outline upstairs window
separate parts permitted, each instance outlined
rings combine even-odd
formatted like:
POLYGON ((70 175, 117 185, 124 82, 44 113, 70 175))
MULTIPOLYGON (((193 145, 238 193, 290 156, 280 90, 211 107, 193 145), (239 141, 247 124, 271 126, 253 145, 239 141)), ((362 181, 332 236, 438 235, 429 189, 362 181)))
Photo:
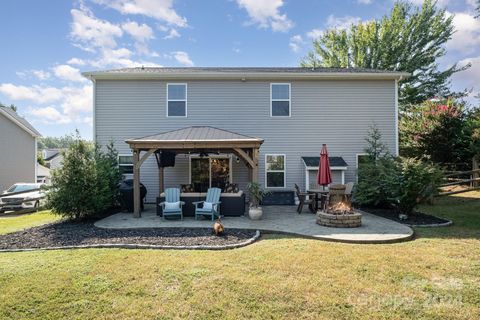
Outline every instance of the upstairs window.
POLYGON ((174 84, 167 84, 167 117, 187 117, 187 84, 182 84, 176 83, 174 84))
POLYGON ((271 117, 290 117, 290 103, 291 105, 290 96, 290 83, 271 83, 271 117))

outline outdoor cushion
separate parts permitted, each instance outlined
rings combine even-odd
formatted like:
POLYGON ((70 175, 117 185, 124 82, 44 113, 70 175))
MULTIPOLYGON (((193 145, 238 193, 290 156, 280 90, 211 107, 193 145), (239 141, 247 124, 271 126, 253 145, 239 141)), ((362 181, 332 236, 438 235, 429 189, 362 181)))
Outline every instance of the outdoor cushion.
POLYGON ((165 204, 165 208, 166 210, 170 210, 179 209, 180 207, 180 202, 178 201, 176 202, 166 202, 165 204))
POLYGON ((212 210, 213 204, 209 202, 204 202, 203 207, 203 209, 208 210, 212 210))
POLYGON ((181 192, 183 193, 190 192, 194 192, 194 188, 192 184, 182 184, 181 187, 181 192))
POLYGON ((227 183, 223 192, 228 193, 235 193, 239 192, 239 189, 237 184, 233 183, 227 183))

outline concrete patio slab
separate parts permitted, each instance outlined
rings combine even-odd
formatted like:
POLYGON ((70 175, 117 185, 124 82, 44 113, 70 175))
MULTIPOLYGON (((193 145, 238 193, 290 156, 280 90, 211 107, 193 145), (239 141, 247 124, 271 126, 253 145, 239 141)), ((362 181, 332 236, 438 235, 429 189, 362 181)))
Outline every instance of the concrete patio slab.
MULTIPOLYGON (((414 232, 410 227, 366 212, 362 212, 362 226, 358 228, 334 228, 321 226, 316 223, 316 215, 310 213, 305 210, 301 215, 297 214, 294 206, 265 206, 262 220, 254 221, 245 216, 239 217, 225 217, 221 219, 226 229, 230 228, 259 230, 263 232, 268 232, 292 234, 305 237, 330 241, 353 243, 393 243, 413 239, 414 232)), ((170 220, 164 221, 155 214, 155 205, 147 205, 140 218, 134 218, 132 213, 117 213, 96 222, 95 226, 101 228, 121 229, 136 228, 169 228, 173 227, 196 228, 211 228, 213 224, 211 220, 198 220, 188 217, 183 220, 170 220)))

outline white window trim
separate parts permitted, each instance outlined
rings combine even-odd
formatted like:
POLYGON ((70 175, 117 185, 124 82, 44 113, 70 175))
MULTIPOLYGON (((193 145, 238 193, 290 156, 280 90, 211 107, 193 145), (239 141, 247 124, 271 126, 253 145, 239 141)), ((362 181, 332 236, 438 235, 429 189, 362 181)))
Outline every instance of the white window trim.
POLYGON ((287 118, 291 117, 292 112, 291 97, 291 83, 270 83, 270 117, 277 118, 287 118), (288 101, 289 103, 289 115, 287 116, 274 116, 273 113, 273 101, 288 101), (289 91, 289 99, 273 99, 272 94, 272 86, 275 85, 288 85, 289 91))
POLYGON ((166 88, 166 117, 169 118, 186 118, 188 115, 188 84, 186 83, 167 83, 166 88), (170 116, 168 111, 169 111, 168 105, 169 101, 180 101, 185 102, 185 115, 183 116, 170 116), (171 85, 184 85, 185 87, 185 99, 169 99, 168 92, 168 87, 171 85))
POLYGON ((189 158, 189 173, 188 171, 189 177, 189 184, 193 183, 192 182, 191 177, 192 179, 191 170, 191 160, 194 158, 208 158, 209 160, 209 186, 211 189, 211 184, 212 180, 211 175, 211 159, 214 158, 229 159, 229 183, 233 183, 233 176, 232 157, 229 155, 225 155, 219 154, 221 155, 210 155, 207 157, 201 157, 198 155, 190 155, 189 158))
MULTIPOLYGON (((131 166, 133 170, 133 158, 132 160, 132 164, 120 164, 119 162, 119 158, 122 156, 134 157, 132 153, 125 153, 123 154, 118 154, 117 157, 118 167, 125 166, 131 166)), ((131 173, 122 173, 123 176, 133 177, 133 172, 131 173)))
MULTIPOLYGON (((341 183, 344 184, 345 184, 345 171, 349 168, 346 166, 333 166, 329 168, 332 171, 341 171, 341 183)), ((317 171, 318 173, 318 167, 306 166, 305 173, 306 174, 305 178, 306 190, 308 190, 310 182, 309 173, 311 171, 317 171)))
POLYGON ((287 170, 286 154, 265 154, 265 172, 264 177, 265 181, 264 182, 265 188, 272 189, 282 189, 286 188, 286 184, 287 176, 286 174, 287 170), (279 187, 269 187, 267 184, 267 173, 270 172, 283 172, 284 174, 284 182, 283 186, 279 187), (284 158, 284 170, 267 170, 267 157, 269 156, 283 156, 284 158))

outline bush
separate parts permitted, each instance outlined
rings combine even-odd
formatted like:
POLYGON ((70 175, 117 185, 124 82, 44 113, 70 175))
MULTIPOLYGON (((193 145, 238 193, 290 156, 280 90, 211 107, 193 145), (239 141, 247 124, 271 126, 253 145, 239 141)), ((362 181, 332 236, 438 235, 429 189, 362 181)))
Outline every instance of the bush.
POLYGON ((103 153, 100 149, 82 140, 78 137, 70 146, 64 154, 63 167, 53 172, 52 179, 52 189, 47 198, 47 203, 54 213, 73 219, 81 219, 105 212, 115 204, 118 188, 117 186, 121 176, 118 168, 117 159, 117 154, 111 143, 107 148, 107 152, 103 153))
POLYGON ((423 200, 433 195, 441 181, 442 175, 442 171, 435 165, 413 158, 396 158, 390 155, 381 141, 381 135, 379 131, 376 127, 372 127, 370 130, 366 139, 368 146, 365 150, 368 156, 367 161, 360 166, 358 173, 358 181, 355 192, 355 203, 362 206, 387 207, 395 207, 402 213, 407 214, 411 214, 418 203, 423 200))
POLYGON ((435 164, 426 163, 414 158, 399 158, 396 162, 396 174, 390 183, 389 188, 392 195, 391 202, 400 212, 407 215, 411 214, 418 203, 434 195, 442 179, 442 172, 435 164))

